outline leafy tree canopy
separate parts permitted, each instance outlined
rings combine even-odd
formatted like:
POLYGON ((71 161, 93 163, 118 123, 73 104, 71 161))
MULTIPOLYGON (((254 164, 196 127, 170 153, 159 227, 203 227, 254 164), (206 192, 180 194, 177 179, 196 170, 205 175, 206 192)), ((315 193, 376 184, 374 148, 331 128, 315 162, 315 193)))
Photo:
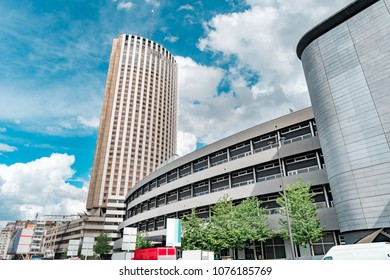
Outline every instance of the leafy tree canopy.
POLYGON ((110 238, 109 238, 107 233, 102 233, 96 237, 96 242, 94 246, 94 252, 100 256, 101 257, 107 254, 111 251, 111 246, 109 245, 110 241, 110 238))
POLYGON ((261 203, 256 197, 246 199, 240 205, 235 205, 228 196, 224 196, 211 208, 212 216, 207 219, 198 218, 193 208, 190 214, 184 217, 182 221, 183 231, 183 240, 182 245, 185 250, 207 249, 213 251, 217 254, 220 254, 221 250, 236 247, 242 247, 249 242, 263 241, 273 236, 267 225, 267 214, 265 209, 260 207, 261 203))
POLYGON ((216 253, 220 254, 221 250, 231 248, 237 247, 240 243, 240 237, 238 236, 240 231, 238 227, 237 221, 235 218, 234 205, 232 201, 228 196, 223 196, 211 209, 212 215, 206 231, 209 248, 216 253))
MULTIPOLYGON (((292 236, 294 244, 305 246, 310 245, 313 256, 313 249, 312 244, 318 241, 322 238, 323 234, 319 219, 317 217, 317 207, 314 203, 314 194, 310 193, 310 183, 305 184, 300 177, 296 182, 291 183, 286 186, 287 207, 290 220, 292 236)), ((290 238, 286 219, 280 220, 281 229, 280 234, 285 240, 290 238)), ((287 215, 283 193, 281 193, 276 202, 282 207, 280 213, 285 216, 287 215)))
POLYGON ((185 250, 201 250, 207 247, 206 232, 206 223, 201 218, 197 217, 196 212, 195 214, 195 209, 192 209, 191 214, 185 216, 182 221, 182 230, 184 234, 182 241, 182 248, 185 250))
POLYGON ((253 254, 257 260, 257 255, 255 249, 255 241, 264 241, 272 237, 274 235, 269 228, 267 222, 267 210, 261 207, 260 208, 261 202, 258 198, 254 197, 250 197, 241 202, 240 204, 235 207, 235 218, 237 222, 237 227, 239 230, 239 236, 240 242, 242 246, 250 241, 253 246, 253 254))
POLYGON ((147 236, 147 234, 141 234, 141 233, 137 231, 136 242, 136 249, 142 249, 149 248, 153 247, 153 243, 152 245, 151 241, 145 239, 147 236))

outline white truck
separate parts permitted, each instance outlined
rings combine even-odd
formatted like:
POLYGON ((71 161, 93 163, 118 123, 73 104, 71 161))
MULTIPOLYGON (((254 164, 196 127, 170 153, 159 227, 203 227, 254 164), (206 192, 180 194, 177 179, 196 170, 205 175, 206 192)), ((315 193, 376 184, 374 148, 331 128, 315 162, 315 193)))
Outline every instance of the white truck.
POLYGON ((111 260, 132 260, 133 258, 133 253, 131 252, 114 252, 112 255, 111 260))
POLYGON ((386 242, 379 242, 377 243, 358 244, 344 245, 340 245, 332 247, 326 254, 323 258, 323 260, 390 260, 390 243, 386 242))
POLYGON ((182 252, 182 260, 214 260, 214 254, 212 251, 198 250, 185 250, 183 251, 182 252))

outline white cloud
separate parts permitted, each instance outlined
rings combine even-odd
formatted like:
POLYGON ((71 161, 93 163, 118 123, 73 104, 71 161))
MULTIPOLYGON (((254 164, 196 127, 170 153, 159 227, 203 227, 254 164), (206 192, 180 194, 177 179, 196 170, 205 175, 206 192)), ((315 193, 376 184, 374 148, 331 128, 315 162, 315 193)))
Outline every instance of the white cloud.
POLYGON ((295 54, 295 48, 293 44, 287 45, 282 43, 282 36, 285 32, 284 28, 288 27, 276 8, 269 7, 263 8, 255 7, 250 10, 240 13, 236 13, 225 15, 219 15, 213 18, 208 24, 208 35, 199 41, 199 48, 202 50, 208 50, 221 53, 225 56, 234 56, 238 58, 238 67, 248 66, 252 69, 262 74, 263 85, 265 81, 270 82, 281 75, 282 76, 289 79, 297 79, 293 70, 299 70, 299 73, 303 72, 295 66, 299 66, 295 54))
POLYGON ((87 119, 82 116, 78 116, 77 119, 81 124, 87 127, 96 128, 100 127, 99 126, 100 119, 98 117, 94 117, 90 119, 87 119))
POLYGON ((184 58, 178 58, 179 69, 180 111, 186 114, 179 117, 179 124, 182 130, 194 132, 200 142, 209 143, 238 131, 288 113, 290 108, 301 109, 310 105, 309 98, 301 64, 295 53, 296 45, 303 34, 322 20, 350 1, 344 0, 317 1, 301 0, 295 1, 285 0, 265 1, 247 0, 249 8, 242 12, 215 15, 210 21, 204 23, 205 31, 205 36, 199 40, 198 46, 201 51, 211 51, 217 59, 216 65, 226 66, 226 62, 232 62, 226 68, 224 75, 221 68, 203 66, 184 58), (221 82, 227 86, 227 93, 216 96, 217 87, 221 82))
POLYGON ((41 215, 48 214, 76 214, 77 212, 85 210, 85 205, 88 189, 88 182, 84 182, 83 188, 78 188, 66 182, 74 176, 74 171, 71 167, 75 160, 74 156, 65 154, 53 154, 49 157, 45 157, 26 163, 16 163, 9 166, 5 165, 0 165, 0 212, 2 216, 1 220, 30 219, 34 217, 37 212, 41 215))
POLYGON ((148 4, 150 4, 157 8, 160 7, 160 1, 156 0, 146 0, 144 1, 148 4))
POLYGON ((119 11, 120 10, 130 10, 132 9, 134 5, 131 1, 126 1, 128 2, 119 2, 117 7, 119 11))
POLYGON ((187 154, 195 150, 196 149, 196 145, 197 139, 194 133, 181 131, 179 129, 177 137, 177 151, 178 155, 182 156, 187 154))
POLYGON ((194 7, 188 4, 184 5, 183 5, 178 8, 178 11, 185 10, 189 10, 187 11, 191 10, 194 10, 194 7))
POLYGON ((17 150, 17 147, 12 146, 2 143, 0 143, 0 152, 13 152, 17 150))
POLYGON ((180 98, 185 99, 191 102, 199 101, 203 102, 211 98, 217 94, 217 86, 221 81, 225 73, 223 69, 216 67, 212 67, 198 64, 195 61, 188 57, 177 56, 176 60, 178 64, 179 72, 178 78, 179 80, 180 98))
MULTIPOLYGON (((198 48, 221 54, 226 57, 233 56, 238 57, 238 67, 247 66, 261 74, 263 84, 273 85, 277 83, 282 86, 286 83, 293 81, 302 82, 303 73, 300 62, 295 53, 296 45, 303 34, 324 18, 331 15, 336 8, 343 6, 351 0, 338 1, 334 0, 328 1, 321 1, 299 0, 295 1, 285 0, 271 0, 265 1, 261 0, 246 0, 247 4, 252 7, 244 12, 217 15, 206 24, 207 35, 199 40, 198 48)), ((285 94, 291 94, 287 90, 285 94)))
MULTIPOLYGON (((246 82, 242 79, 230 77, 231 89, 233 90, 218 95, 218 87, 225 78, 231 75, 220 68, 201 65, 192 60, 193 59, 178 56, 176 59, 178 63, 179 70, 179 90, 180 94, 179 117, 179 130, 194 134, 199 142, 208 144, 237 132, 245 128, 258 124, 264 119, 276 117, 281 110, 281 106, 272 98, 254 95, 246 86, 246 82)), ((288 107, 285 113, 288 114, 288 107)))
POLYGON ((0 133, 6 132, 8 130, 6 128, 0 127, 0 133))
POLYGON ((179 40, 179 38, 175 36, 167 36, 162 40, 167 41, 173 43, 174 43, 179 40))

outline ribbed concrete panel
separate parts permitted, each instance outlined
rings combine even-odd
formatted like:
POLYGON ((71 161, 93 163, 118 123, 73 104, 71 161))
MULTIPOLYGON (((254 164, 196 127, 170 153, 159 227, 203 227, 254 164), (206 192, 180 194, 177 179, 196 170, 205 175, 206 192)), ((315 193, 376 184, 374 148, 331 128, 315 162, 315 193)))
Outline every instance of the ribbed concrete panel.
MULTIPOLYGON (((389 137, 390 121, 390 28, 389 1, 378 1, 321 35, 305 47, 301 58, 311 99, 325 161, 341 231, 346 232, 364 230, 390 226, 389 212, 390 196, 390 174, 389 170, 390 158, 389 137)), ((331 18, 321 24, 325 25, 335 19, 331 18)))

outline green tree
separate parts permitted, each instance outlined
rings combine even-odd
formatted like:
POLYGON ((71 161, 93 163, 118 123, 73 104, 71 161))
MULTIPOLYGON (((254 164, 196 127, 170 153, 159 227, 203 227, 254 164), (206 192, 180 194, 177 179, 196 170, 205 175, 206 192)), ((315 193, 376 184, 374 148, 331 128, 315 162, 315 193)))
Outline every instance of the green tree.
POLYGON ((215 254, 220 254, 222 250, 237 247, 242 247, 250 242, 254 245, 255 241, 264 241, 273 235, 267 225, 267 213, 265 209, 260 207, 261 203, 257 198, 249 198, 245 200, 239 205, 235 206, 232 201, 227 195, 218 200, 216 204, 211 209, 212 215, 208 220, 197 217, 194 208, 191 213, 182 219, 183 235, 182 246, 184 250, 202 250, 207 249, 212 250, 215 254))
POLYGON ((237 222, 235 218, 234 207, 233 201, 227 197, 229 196, 224 196, 211 208, 212 216, 210 217, 210 221, 205 230, 207 243, 207 247, 213 251, 217 254, 220 254, 222 249, 227 249, 236 247, 241 245, 240 238, 240 230, 238 226, 237 222))
POLYGON ((68 258, 67 255, 67 250, 65 250, 64 253, 60 254, 60 259, 63 260, 68 258))
POLYGON ((208 247, 207 234, 207 227, 205 222, 206 221, 196 216, 195 209, 192 209, 191 214, 185 216, 182 220, 182 232, 183 230, 182 248, 185 250, 202 250, 208 247))
POLYGON ((153 247, 153 245, 150 240, 146 240, 147 234, 141 234, 141 233, 137 231, 136 240, 136 247, 137 251, 139 249, 149 248, 153 247))
POLYGON ((249 242, 252 243, 255 260, 257 260, 257 256, 255 248, 255 241, 264 241, 272 237, 272 233, 267 224, 267 210, 261 207, 261 202, 258 198, 254 197, 250 197, 241 202, 239 205, 235 206, 235 218, 237 227, 239 231, 239 237, 241 245, 245 245, 249 242))
MULTIPOLYGON (((322 230, 320 226, 320 222, 317 217, 317 208, 314 202, 313 194, 310 193, 310 184, 304 184, 302 179, 300 178, 295 182, 291 183, 286 186, 286 194, 288 210, 291 225, 292 239, 295 244, 305 246, 310 245, 311 254, 314 255, 313 243, 320 240, 323 235, 322 230)), ((286 219, 281 219, 280 224, 281 226, 280 235, 286 240, 290 238, 286 219)), ((277 203, 281 206, 280 213, 285 216, 287 215, 284 198, 282 192, 277 199, 277 203)))
POLYGON ((102 258, 111 251, 111 248, 109 244, 110 240, 110 239, 108 236, 108 234, 103 232, 104 233, 102 233, 96 237, 96 242, 93 249, 95 250, 93 251, 101 257, 99 258, 102 258))

